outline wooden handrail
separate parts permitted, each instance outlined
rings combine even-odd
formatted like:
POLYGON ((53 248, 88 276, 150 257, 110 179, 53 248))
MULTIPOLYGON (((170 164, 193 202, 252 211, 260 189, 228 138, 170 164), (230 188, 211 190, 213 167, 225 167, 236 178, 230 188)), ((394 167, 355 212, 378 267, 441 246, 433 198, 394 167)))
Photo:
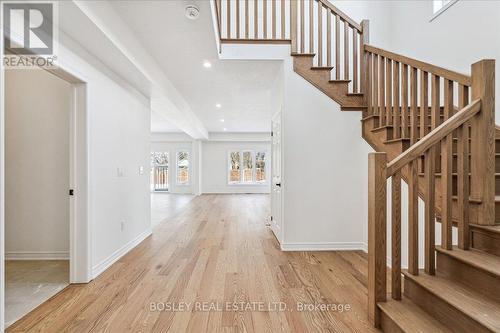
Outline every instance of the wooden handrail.
POLYGON ((478 99, 469 104, 453 116, 451 117, 425 136, 419 141, 393 160, 387 165, 386 177, 389 178, 406 165, 420 156, 426 151, 441 141, 449 134, 473 117, 477 113, 481 110, 481 100, 478 99))
POLYGON ((346 14, 332 4, 327 0, 316 0, 321 3, 326 7, 332 10, 332 12, 339 16, 341 20, 346 22, 353 28, 357 30, 361 33, 362 32, 362 28, 360 24, 359 24, 353 20, 346 14))
POLYGON ((389 59, 397 61, 415 68, 417 68, 425 72, 431 73, 458 83, 470 87, 472 83, 471 77, 467 75, 453 71, 421 61, 398 54, 379 48, 369 45, 365 45, 365 51, 382 56, 389 59))

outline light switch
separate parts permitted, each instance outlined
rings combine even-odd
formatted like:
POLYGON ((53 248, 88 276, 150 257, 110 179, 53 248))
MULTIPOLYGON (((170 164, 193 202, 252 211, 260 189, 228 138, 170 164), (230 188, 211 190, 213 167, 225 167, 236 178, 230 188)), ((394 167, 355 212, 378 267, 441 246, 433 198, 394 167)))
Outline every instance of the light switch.
POLYGON ((139 170, 139 174, 142 175, 144 174, 144 167, 142 166, 140 166, 139 170))
POLYGON ((117 176, 119 177, 123 177, 123 175, 124 173, 122 168, 118 167, 117 170, 117 176))

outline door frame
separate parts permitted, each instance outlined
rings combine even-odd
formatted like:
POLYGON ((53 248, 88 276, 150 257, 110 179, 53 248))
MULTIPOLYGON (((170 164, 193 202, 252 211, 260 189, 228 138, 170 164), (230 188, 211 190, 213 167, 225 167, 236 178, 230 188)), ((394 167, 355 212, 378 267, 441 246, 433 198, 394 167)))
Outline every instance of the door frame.
POLYGON ((70 198, 69 220, 70 226, 69 245, 69 256, 70 266, 69 283, 88 283, 92 278, 91 253, 91 230, 89 220, 90 216, 89 183, 89 147, 87 97, 87 84, 85 80, 75 75, 65 68, 59 67, 55 69, 45 69, 50 73, 71 84, 70 134, 69 141, 70 150, 69 155, 70 159, 69 163, 70 169, 69 189, 73 189, 74 193, 70 198))
MULTIPOLYGON (((89 221, 91 214, 90 199, 89 136, 88 91, 87 80, 64 66, 60 66, 54 69, 44 69, 71 84, 70 133, 69 137, 70 149, 69 155, 70 176, 69 185, 74 191, 74 195, 70 197, 70 214, 69 218, 70 230, 69 239, 70 283, 87 283, 92 280, 91 251, 91 230, 89 221)), ((5 69, 2 61, 0 65, 0 112, 0 292, 0 332, 4 331, 5 316, 5 177, 5 69)), ((0 55, 3 56, 3 37, 0 42, 0 55)))
MULTIPOLYGON (((275 208, 279 209, 279 217, 280 219, 279 224, 279 228, 276 228, 276 224, 275 221, 271 221, 271 228, 275 236, 281 245, 284 241, 284 213, 283 186, 281 186, 280 189, 281 196, 280 201, 280 206, 275 208)), ((272 116, 271 125, 272 130, 274 131, 274 124, 276 119, 279 119, 280 135, 280 166, 279 164, 280 172, 280 183, 283 184, 283 148, 283 128, 282 123, 283 119, 282 114, 282 109, 281 109, 272 116)), ((275 167, 274 164, 275 159, 274 154, 274 132, 271 138, 271 160, 273 165, 271 167, 271 182, 270 186, 271 192, 271 214, 274 219, 274 213, 275 209, 273 200, 275 183, 274 174, 275 167)))

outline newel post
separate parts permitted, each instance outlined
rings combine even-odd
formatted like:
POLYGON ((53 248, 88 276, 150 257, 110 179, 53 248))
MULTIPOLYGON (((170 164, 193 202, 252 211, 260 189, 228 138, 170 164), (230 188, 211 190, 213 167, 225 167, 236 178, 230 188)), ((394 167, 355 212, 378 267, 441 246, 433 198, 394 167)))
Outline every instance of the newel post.
POLYGON ((486 59, 473 64, 471 73, 472 83, 472 100, 481 99, 481 110, 472 120, 471 143, 471 181, 470 185, 471 197, 476 198, 480 198, 482 203, 479 207, 476 223, 484 225, 495 225, 495 60, 486 59))
POLYGON ((368 312, 370 321, 374 326, 379 327, 380 323, 380 315, 377 303, 386 301, 387 293, 386 287, 387 265, 387 202, 386 193, 387 179, 386 175, 387 157, 386 153, 380 152, 370 153, 368 158, 369 164, 368 191, 368 259, 369 263, 368 270, 368 312))

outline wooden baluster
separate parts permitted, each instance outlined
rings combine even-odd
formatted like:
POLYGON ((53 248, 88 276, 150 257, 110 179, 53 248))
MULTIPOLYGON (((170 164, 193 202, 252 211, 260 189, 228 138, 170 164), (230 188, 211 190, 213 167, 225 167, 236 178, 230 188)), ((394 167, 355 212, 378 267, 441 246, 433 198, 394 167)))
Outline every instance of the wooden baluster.
POLYGON ((256 0, 254 0, 254 39, 258 39, 258 1, 256 0))
POLYGON ((267 23, 268 19, 267 14, 267 0, 262 0, 263 8, 263 39, 267 39, 267 23))
POLYGON ((391 271, 392 275, 392 298, 396 300, 401 300, 401 173, 399 171, 393 175, 391 181, 392 194, 391 199, 392 199, 391 210, 391 240, 391 251, 392 267, 391 271))
POLYGON ((272 8, 272 39, 276 39, 276 29, 277 25, 276 20, 276 0, 271 0, 272 8))
POLYGON ((372 115, 374 114, 372 98, 372 91, 373 69, 373 64, 372 60, 373 58, 373 54, 368 52, 365 52, 365 65, 367 69, 366 74, 364 78, 366 81, 363 88, 366 99, 367 111, 367 115, 372 115))
POLYGON ((218 21, 217 22, 219 33, 219 37, 222 38, 223 33, 221 29, 222 25, 222 8, 221 10, 222 4, 222 0, 216 0, 215 2, 217 14, 218 21))
MULTIPOLYGON (((452 244, 451 241, 452 219, 452 187, 453 181, 452 174, 453 156, 452 152, 453 136, 454 135, 450 134, 441 142, 441 190, 442 194, 441 217, 442 238, 441 243, 443 248, 450 249, 452 244)), ((444 81, 444 119, 445 121, 453 115, 454 101, 453 81, 447 80, 444 81)))
POLYGON ((401 91, 402 103, 401 112, 402 116, 401 127, 402 125, 401 133, 401 137, 406 139, 410 137, 409 126, 409 120, 410 115, 409 111, 408 92, 408 65, 403 64, 402 69, 402 84, 401 91))
POLYGON ((385 58, 382 56, 380 56, 379 73, 379 114, 380 112, 379 119, 379 126, 383 126, 386 125, 386 118, 385 97, 385 58))
POLYGON ((304 22, 305 18, 305 6, 304 1, 306 0, 300 0, 301 2, 301 9, 300 13, 301 17, 301 27, 300 31, 301 37, 301 46, 300 44, 301 53, 304 53, 305 51, 305 31, 304 26, 305 26, 304 22))
POLYGON ((357 34, 358 36, 357 30, 353 28, 352 30, 353 34, 352 33, 353 45, 353 58, 352 56, 353 62, 353 91, 354 93, 358 92, 358 49, 357 34))
POLYGON ((408 199, 409 197, 408 213, 408 272, 414 275, 418 275, 419 269, 419 259, 418 228, 418 178, 418 164, 416 159, 409 164, 408 189, 408 199))
MULTIPOLYGON (((360 38, 360 54, 361 52, 360 61, 360 65, 361 71, 360 69, 361 92, 365 93, 369 91, 367 86, 368 82, 367 81, 366 74, 368 69, 367 65, 368 59, 368 52, 365 51, 365 45, 369 44, 369 21, 364 19, 361 23, 362 30, 360 38)), ((367 99, 366 104, 368 105, 369 101, 367 99)), ((365 95, 367 97, 369 96, 365 95)))
POLYGON ((240 39, 240 0, 236 0, 235 2, 236 18, 236 38, 239 39, 240 39))
POLYGON ((393 65, 393 138, 401 138, 401 130, 400 125, 401 121, 400 95, 400 63, 394 60, 393 65))
POLYGON ((314 32, 313 28, 314 24, 313 11, 313 6, 314 0, 309 0, 309 53, 314 53, 314 32))
MULTIPOLYGON (((440 125, 440 117, 441 113, 440 102, 441 102, 440 95, 440 77, 436 75, 432 74, 431 79, 431 129, 434 129, 440 125)), ((436 159, 435 164, 436 172, 440 172, 439 168, 439 161, 441 152, 440 151, 440 145, 435 146, 435 151, 434 155, 436 159)))
POLYGON ((326 13, 327 23, 326 21, 327 27, 327 66, 330 67, 331 65, 331 14, 331 10, 330 8, 326 8, 326 13))
POLYGON ((392 98, 392 60, 388 58, 386 58, 386 95, 385 100, 386 98, 385 104, 386 102, 386 124, 388 125, 392 125, 393 123, 392 98))
POLYGON ((431 148, 425 152, 425 157, 424 161, 425 167, 425 192, 426 190, 425 199, 425 246, 424 250, 425 256, 425 272, 430 275, 434 275, 435 273, 435 219, 435 147, 431 148))
POLYGON ((472 124, 471 139, 471 180, 470 186, 472 198, 481 198, 481 204, 478 208, 477 221, 473 222, 483 225, 495 225, 495 134, 496 130, 495 125, 495 60, 483 60, 473 64, 471 69, 472 75, 472 81, 471 94, 473 100, 481 99, 481 112, 471 119, 472 124))
POLYGON ((379 152, 375 153, 370 153, 368 159, 369 163, 368 204, 368 222, 369 226, 368 235, 368 309, 369 318, 372 324, 378 327, 380 318, 378 306, 378 302, 385 302, 387 297, 386 283, 387 275, 387 235, 386 230, 387 226, 386 211, 387 200, 386 195, 386 173, 387 157, 386 153, 379 152))
MULTIPOLYGON (((458 203, 457 207, 458 215, 458 230, 459 238, 458 242, 461 249, 468 249, 469 245, 469 230, 468 226, 470 214, 469 209, 469 195, 470 191, 469 174, 469 130, 470 120, 458 128, 457 135, 457 191, 458 203)), ((458 109, 460 110, 468 104, 469 97, 468 95, 469 91, 467 86, 459 85, 458 95, 458 109)), ((442 240, 445 240, 446 249, 452 249, 452 227, 451 223, 442 232, 446 233, 442 240)))
POLYGON ((322 38, 323 40, 322 33, 323 29, 322 24, 322 6, 321 2, 317 2, 318 14, 318 66, 323 66, 323 53, 322 38))
POLYGON ((418 139, 418 100, 417 73, 417 69, 413 67, 410 67, 410 113, 411 111, 410 118, 410 144, 412 145, 416 143, 418 139))
POLYGON ((335 69, 336 80, 340 80, 340 19, 339 15, 335 15, 335 27, 336 25, 335 32, 335 65, 336 71, 335 69))
POLYGON ((227 0, 226 4, 227 16, 226 21, 227 19, 227 28, 226 26, 227 34, 227 38, 230 39, 231 37, 231 0, 227 0))
POLYGON ((290 4, 290 27, 291 47, 292 53, 296 53, 298 52, 298 48, 297 21, 297 9, 298 11, 297 2, 295 1, 291 1, 290 4))
POLYGON ((249 37, 249 5, 248 1, 250 0, 245 0, 245 39, 248 39, 249 37))
POLYGON ((347 80, 349 79, 349 33, 348 35, 349 27, 348 22, 344 21, 344 79, 347 80))
POLYGON ((428 132, 429 121, 428 100, 428 73, 422 70, 420 73, 420 138, 423 138, 428 132))
POLYGON ((372 97, 374 108, 373 107, 374 114, 379 115, 379 124, 380 122, 380 118, 381 118, 380 114, 379 101, 379 93, 378 89, 379 77, 378 78, 379 70, 379 57, 377 54, 373 54, 373 90, 372 97))
POLYGON ((281 39, 285 39, 285 18, 285 0, 281 0, 281 4, 280 8, 281 12, 281 18, 280 23, 281 21, 281 39))

